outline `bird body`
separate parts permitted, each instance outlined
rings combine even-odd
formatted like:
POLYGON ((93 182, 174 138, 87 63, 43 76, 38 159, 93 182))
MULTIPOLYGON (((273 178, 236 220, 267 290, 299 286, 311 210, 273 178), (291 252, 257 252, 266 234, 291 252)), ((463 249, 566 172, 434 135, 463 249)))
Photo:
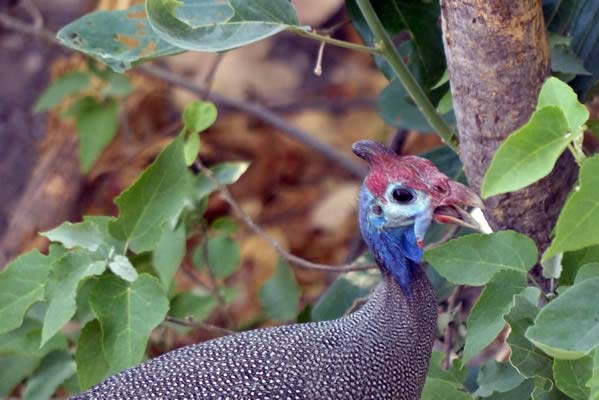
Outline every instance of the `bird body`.
POLYGON ((109 378, 96 387, 74 397, 75 400, 160 399, 260 399, 375 399, 414 400, 419 398, 425 380, 436 327, 436 305, 435 296, 421 265, 421 236, 434 218, 459 219, 447 207, 475 202, 477 197, 466 188, 442 175, 429 161, 418 159, 402 160, 381 145, 371 142, 357 142, 353 151, 370 163, 371 171, 362 188, 359 201, 359 216, 361 232, 382 272, 382 281, 358 311, 337 320, 291 325, 244 332, 185 347, 168 353, 109 378))

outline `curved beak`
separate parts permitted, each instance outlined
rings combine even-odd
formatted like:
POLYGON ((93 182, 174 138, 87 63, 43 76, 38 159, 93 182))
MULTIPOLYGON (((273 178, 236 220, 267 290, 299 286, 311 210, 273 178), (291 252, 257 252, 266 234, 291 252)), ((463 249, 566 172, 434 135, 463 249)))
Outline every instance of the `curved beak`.
POLYGON ((476 193, 466 186, 454 181, 449 181, 449 189, 446 195, 442 197, 438 206, 434 209, 433 216, 434 221, 444 224, 453 224, 469 228, 478 231, 482 230, 479 224, 470 214, 466 208, 473 207, 484 209, 484 205, 482 201, 476 193))

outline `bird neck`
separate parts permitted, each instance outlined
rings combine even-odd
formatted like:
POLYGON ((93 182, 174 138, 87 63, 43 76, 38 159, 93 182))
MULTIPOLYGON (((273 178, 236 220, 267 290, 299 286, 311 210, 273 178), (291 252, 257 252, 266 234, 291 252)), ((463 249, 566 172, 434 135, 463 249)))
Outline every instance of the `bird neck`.
POLYGON ((403 291, 406 297, 411 297, 414 282, 416 277, 420 277, 422 271, 420 266, 420 262, 422 258, 422 250, 417 246, 413 226, 405 226, 386 231, 370 232, 365 235, 365 239, 376 261, 384 276, 391 276, 399 285, 403 291))

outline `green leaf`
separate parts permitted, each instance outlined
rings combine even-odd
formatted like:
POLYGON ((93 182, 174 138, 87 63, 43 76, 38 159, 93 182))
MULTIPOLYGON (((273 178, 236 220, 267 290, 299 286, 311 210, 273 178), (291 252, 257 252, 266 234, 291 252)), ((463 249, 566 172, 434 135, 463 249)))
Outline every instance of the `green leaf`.
POLYGON ((532 399, 531 396, 535 387, 535 383, 533 379, 523 381, 520 385, 513 389, 509 391, 505 392, 497 392, 483 399, 487 400, 519 400, 532 399))
MULTIPOLYGON (((375 11, 387 32, 392 37, 396 37, 401 31, 409 31, 411 38, 407 44, 411 50, 407 59, 407 64, 422 86, 427 90, 435 85, 441 78, 446 69, 440 25, 438 22, 440 14, 440 8, 438 3, 415 0, 389 0, 372 2, 375 11)), ((375 45, 373 35, 359 8, 354 0, 348 0, 346 3, 348 11, 355 27, 367 45, 375 45)), ((383 57, 376 57, 377 63, 389 78, 390 68, 383 57)))
POLYGON ((61 103, 65 99, 82 91, 89 87, 91 78, 90 73, 77 71, 66 73, 54 81, 42 94, 37 100, 34 106, 33 112, 38 113, 45 112, 61 103))
POLYGON ((543 260, 550 258, 561 252, 577 250, 589 246, 599 244, 599 155, 585 160, 580 169, 579 178, 580 186, 576 187, 562 209, 555 228, 555 236, 550 246, 543 255, 543 260))
POLYGON ((63 45, 82 52, 105 63, 117 72, 122 72, 141 62, 179 53, 183 50, 161 39, 150 26, 147 20, 143 5, 136 5, 126 10, 112 11, 98 11, 87 14, 64 27, 56 35, 63 45))
POLYGON ((288 0, 229 0, 225 3, 217 0, 146 0, 146 8, 149 20, 155 32, 164 39, 176 46, 189 50, 212 52, 219 52, 243 46, 273 35, 292 26, 298 26, 299 24, 295 10, 288 0))
POLYGON ((463 365, 459 359, 455 359, 447 370, 443 368, 442 364, 445 358, 445 353, 438 351, 432 351, 427 378, 437 379, 445 381, 450 383, 457 387, 462 387, 464 381, 465 381, 468 371, 463 365))
POLYGON ((509 363, 500 363, 494 360, 489 361, 481 367, 477 380, 479 386, 474 395, 487 398, 494 393, 503 393, 508 392, 518 387, 526 379, 509 363))
POLYGON ((3 371, 0 375, 0 398, 8 397, 17 385, 34 372, 38 367, 40 363, 40 357, 24 356, 0 356, 0 371, 3 371))
POLYGON ((259 294, 259 299, 266 315, 270 319, 281 321, 287 321, 294 320, 297 316, 299 309, 299 302, 301 295, 301 291, 290 266, 284 260, 279 260, 276 272, 260 289, 259 294))
POLYGON ((66 338, 62 335, 56 335, 49 341, 42 346, 40 346, 42 327, 39 321, 27 318, 19 328, 4 334, 0 336, 0 355, 11 355, 43 357, 50 352, 56 350, 63 350, 67 348, 66 338))
POLYGON ((83 328, 77 345, 76 354, 77 373, 80 387, 83 390, 89 389, 104 379, 107 375, 110 367, 104 354, 102 335, 102 328, 100 322, 95 319, 86 324, 83 328))
POLYGON ((113 72, 109 74, 106 86, 102 89, 101 93, 103 97, 112 97, 121 98, 126 97, 133 92, 134 88, 129 78, 125 75, 113 72))
POLYGON ((504 317, 508 314, 514 305, 514 296, 522 292, 527 286, 527 281, 526 274, 521 271, 506 270, 497 272, 492 278, 484 289, 481 295, 474 306, 468 319, 467 326, 468 332, 464 349, 463 358, 465 363, 481 351, 495 339, 506 325, 504 317))
POLYGON ((110 233, 117 238, 127 242, 131 250, 137 253, 153 250, 160 238, 166 222, 178 216, 184 205, 190 189, 191 177, 184 160, 183 153, 183 140, 181 135, 166 147, 135 183, 115 199, 120 211, 118 219, 110 224, 110 233))
POLYGON ((162 233, 160 238, 152 255, 152 260, 154 268, 166 291, 170 288, 175 273, 181 264, 185 256, 186 250, 186 234, 185 225, 181 224, 173 229, 167 224, 162 233))
MULTIPOLYGON (((380 94, 377 100, 377 110, 386 123, 395 127, 414 130, 422 132, 434 132, 435 130, 431 128, 421 111, 414 105, 405 89, 401 83, 394 79, 380 94)), ((450 109, 444 113, 443 118, 449 125, 455 125, 455 116, 450 109)))
POLYGON ((563 269, 562 266, 562 255, 561 253, 557 255, 542 262, 542 274, 543 278, 548 279, 559 279, 560 276, 563 269))
POLYGON ((184 145, 184 154, 186 165, 189 166, 193 164, 197 157, 199 152, 200 146, 200 138, 198 133, 191 133, 187 138, 184 145))
POLYGON ((533 326, 526 331, 526 337, 538 347, 546 353, 559 359, 574 359, 583 357, 599 344, 599 279, 593 278, 575 284, 543 308, 536 319, 533 326))
POLYGON ((95 252, 103 242, 103 237, 97 226, 91 222, 88 221, 74 224, 69 222, 66 222, 56 228, 45 232, 39 233, 52 241, 61 243, 65 248, 70 249, 77 247, 95 252))
POLYGON ((582 61, 574 52, 571 47, 569 38, 565 38, 567 42, 563 42, 564 37, 559 37, 559 41, 554 40, 555 36, 551 34, 550 38, 551 54, 551 70, 554 72, 558 72, 566 74, 581 75, 592 75, 584 66, 582 61))
POLYGON ((37 301, 43 300, 45 292, 45 286, 50 269, 52 260, 42 255, 35 250, 22 255, 7 265, 6 269, 0 273, 0 334, 7 332, 19 327, 22 323, 26 312, 37 301))
POLYGON ((228 277, 236 271, 240 263, 240 251, 237 242, 231 238, 225 235, 218 235, 207 240, 207 262, 215 278, 223 279, 228 277))
POLYGON ((71 356, 65 351, 57 351, 47 355, 42 362, 39 368, 27 382, 23 396, 23 400, 43 400, 50 399, 57 389, 62 384, 75 373, 76 369, 75 363, 71 356))
POLYGON ((577 251, 569 252, 564 253, 562 261, 563 270, 559 281, 561 285, 569 285, 573 284, 578 271, 582 266, 588 264, 588 263, 599 262, 599 246, 590 246, 577 251))
POLYGON ((48 283, 47 296, 48 307, 44 319, 42 334, 41 345, 45 343, 51 338, 72 318, 76 311, 76 297, 77 291, 81 283, 89 277, 102 274, 106 268, 106 261, 93 256, 85 252, 79 251, 74 251, 66 254, 54 264, 52 272, 50 274, 48 283))
POLYGON ((593 357, 589 355, 576 360, 564 360, 556 359, 553 366, 553 374, 555 379, 555 383, 560 390, 574 400, 586 400, 590 398, 590 388, 586 386, 587 381, 591 379, 593 367, 593 357))
POLYGON ((473 400, 472 396, 460 390, 449 382, 439 379, 427 377, 421 396, 421 400, 436 400, 440 399, 449 400, 473 400))
POLYGON ((127 257, 122 255, 115 255, 113 259, 108 263, 108 268, 116 275, 122 279, 128 282, 134 282, 138 278, 138 274, 136 270, 127 257))
POLYGON ((371 291, 380 281, 380 273, 376 270, 368 271, 353 271, 339 276, 328 288, 319 299, 312 310, 311 315, 312 320, 317 321, 322 321, 336 319, 341 317, 347 313, 358 300, 366 298, 371 291))
POLYGON ((188 133, 192 134, 202 132, 214 124, 217 118, 217 111, 216 107, 212 102, 194 101, 186 106, 183 115, 184 126, 188 133))
POLYGON ((593 361, 591 378, 587 381, 586 386, 590 388, 591 395, 590 398, 593 399, 597 399, 599 392, 599 351, 595 350, 592 354, 593 361))
POLYGON ((599 263, 595 262, 596 263, 591 263, 583 265, 579 270, 574 281, 574 284, 581 282, 585 280, 599 277, 599 263))
POLYGON ((114 100, 99 101, 93 97, 89 96, 78 100, 69 110, 67 114, 75 118, 77 132, 79 139, 79 153, 82 171, 86 173, 91 169, 97 159, 116 134, 118 127, 118 103, 114 100))
POLYGON ((184 292, 176 295, 171 302, 170 315, 177 318, 184 318, 191 317, 196 321, 200 322, 205 321, 218 306, 218 302, 216 298, 210 294, 202 294, 190 292, 184 292))
MULTIPOLYGON (((221 184, 226 185, 234 183, 245 173, 249 166, 249 162, 225 162, 210 168, 210 169, 215 177, 221 184)), ((195 189, 194 196, 198 200, 212 193, 217 188, 212 181, 202 174, 197 177, 194 185, 195 189)))
POLYGON ((534 266, 537 260, 537 251, 534 242, 526 236, 513 231, 501 231, 491 234, 473 234, 460 237, 425 252, 424 259, 449 281, 454 283, 475 286, 485 285, 498 271, 511 270, 524 274, 534 266))
MULTIPOLYGON (((554 77, 550 77, 544 82, 539 95, 537 106, 537 111, 549 106, 555 106, 560 108, 567 121, 568 130, 571 135, 576 136, 582 133, 580 128, 589 119, 589 112, 585 105, 580 103, 576 94, 569 85, 554 77)), ((573 136, 570 140, 574 138, 573 136)))
POLYGON ((531 326, 539 311, 538 302, 539 304, 540 290, 535 287, 528 287, 522 293, 515 296, 515 302, 514 306, 505 320, 510 324, 511 329, 507 342, 511 349, 510 362, 518 371, 521 375, 527 378, 539 377, 551 378, 552 359, 532 344, 525 336, 526 329, 531 326))
POLYGON ((224 216, 226 217, 220 217, 214 220, 211 225, 211 229, 218 231, 224 234, 232 235, 236 233, 238 229, 237 224, 233 218, 224 216))
POLYGON ((529 185, 548 175, 559 157, 573 139, 574 135, 568 132, 568 122, 560 108, 553 106, 546 106, 534 112, 530 120, 523 126, 511 134, 501 145, 497 151, 485 175, 481 190, 482 197, 487 198, 495 195, 520 189, 529 185))
POLYGON ((113 374, 138 364, 142 361, 148 339, 152 330, 163 321, 168 309, 168 301, 161 284, 157 279, 142 273, 136 281, 130 284, 114 276, 106 275, 99 279, 91 291, 89 299, 91 306, 101 325, 102 331, 102 342, 105 356, 110 365, 109 372, 113 374))

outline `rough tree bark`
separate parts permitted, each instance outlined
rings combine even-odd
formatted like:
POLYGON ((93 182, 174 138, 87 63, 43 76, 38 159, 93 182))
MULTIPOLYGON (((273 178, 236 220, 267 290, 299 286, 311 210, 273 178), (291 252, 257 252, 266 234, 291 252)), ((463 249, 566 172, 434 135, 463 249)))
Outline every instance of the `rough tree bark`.
MULTIPOLYGON (((460 155, 470 185, 479 191, 485 172, 497 148, 508 135, 526 122, 534 109, 541 85, 550 72, 549 51, 540 0, 441 0, 443 33, 454 106, 457 118, 460 143, 460 155)), ((543 251, 550 242, 550 234, 565 199, 576 176, 576 166, 570 154, 565 154, 559 160, 551 175, 531 186, 516 192, 492 197, 485 202, 487 218, 494 229, 513 229, 529 235, 543 251)))

